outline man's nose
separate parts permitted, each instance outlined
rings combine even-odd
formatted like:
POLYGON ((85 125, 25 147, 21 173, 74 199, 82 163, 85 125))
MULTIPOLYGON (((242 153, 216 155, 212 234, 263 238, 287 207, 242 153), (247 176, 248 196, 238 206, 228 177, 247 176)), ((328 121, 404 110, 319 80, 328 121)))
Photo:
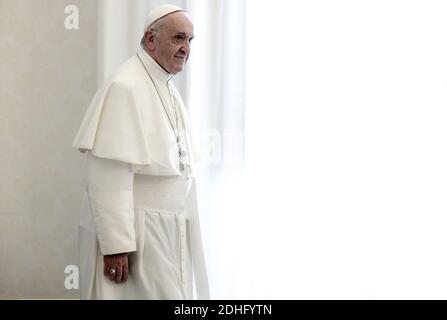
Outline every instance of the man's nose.
POLYGON ((181 49, 184 54, 189 54, 190 50, 190 45, 189 41, 184 41, 186 42, 182 45, 181 49))

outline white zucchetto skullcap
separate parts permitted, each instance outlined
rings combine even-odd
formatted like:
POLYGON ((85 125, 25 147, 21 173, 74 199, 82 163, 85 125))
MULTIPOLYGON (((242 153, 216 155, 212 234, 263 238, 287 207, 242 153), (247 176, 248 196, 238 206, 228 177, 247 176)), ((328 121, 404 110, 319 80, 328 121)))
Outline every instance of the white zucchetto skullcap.
POLYGON ((169 4, 165 4, 156 7, 151 10, 148 15, 144 26, 144 32, 146 31, 148 27, 161 18, 169 14, 180 11, 185 11, 185 10, 177 6, 169 4))

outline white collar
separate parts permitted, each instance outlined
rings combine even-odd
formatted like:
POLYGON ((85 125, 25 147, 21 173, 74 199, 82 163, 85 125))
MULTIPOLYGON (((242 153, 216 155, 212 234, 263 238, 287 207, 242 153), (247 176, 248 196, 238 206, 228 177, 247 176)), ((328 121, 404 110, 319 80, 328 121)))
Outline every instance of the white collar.
POLYGON ((151 76, 156 78, 156 79, 165 83, 169 82, 173 77, 174 75, 171 74, 164 70, 142 47, 138 51, 138 55, 141 59, 144 65, 149 72, 150 72, 151 76))

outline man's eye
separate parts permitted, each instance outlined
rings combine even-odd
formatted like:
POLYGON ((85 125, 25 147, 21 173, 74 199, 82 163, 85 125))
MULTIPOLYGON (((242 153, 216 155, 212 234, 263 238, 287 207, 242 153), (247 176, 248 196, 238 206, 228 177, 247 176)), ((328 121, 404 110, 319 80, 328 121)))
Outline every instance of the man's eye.
POLYGON ((180 35, 176 35, 175 38, 174 38, 176 42, 183 42, 184 38, 184 37, 180 35))

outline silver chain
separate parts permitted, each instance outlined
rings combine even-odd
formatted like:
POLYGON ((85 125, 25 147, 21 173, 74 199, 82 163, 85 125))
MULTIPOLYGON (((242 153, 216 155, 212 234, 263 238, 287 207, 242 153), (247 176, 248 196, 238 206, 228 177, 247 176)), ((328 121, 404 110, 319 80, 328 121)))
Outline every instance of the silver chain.
POLYGON ((176 102, 171 89, 168 82, 168 88, 172 101, 175 117, 177 129, 177 133, 176 131, 165 105, 162 98, 160 93, 154 81, 146 67, 143 62, 138 53, 137 52, 137 56, 146 72, 150 79, 156 91, 160 101, 162 105, 169 122, 170 125, 176 137, 177 146, 179 151, 180 165, 181 170, 183 170, 185 165, 182 161, 181 158, 186 154, 182 153, 185 152, 188 157, 189 162, 191 161, 189 152, 184 151, 180 145, 180 137, 178 121, 177 106, 176 102))

